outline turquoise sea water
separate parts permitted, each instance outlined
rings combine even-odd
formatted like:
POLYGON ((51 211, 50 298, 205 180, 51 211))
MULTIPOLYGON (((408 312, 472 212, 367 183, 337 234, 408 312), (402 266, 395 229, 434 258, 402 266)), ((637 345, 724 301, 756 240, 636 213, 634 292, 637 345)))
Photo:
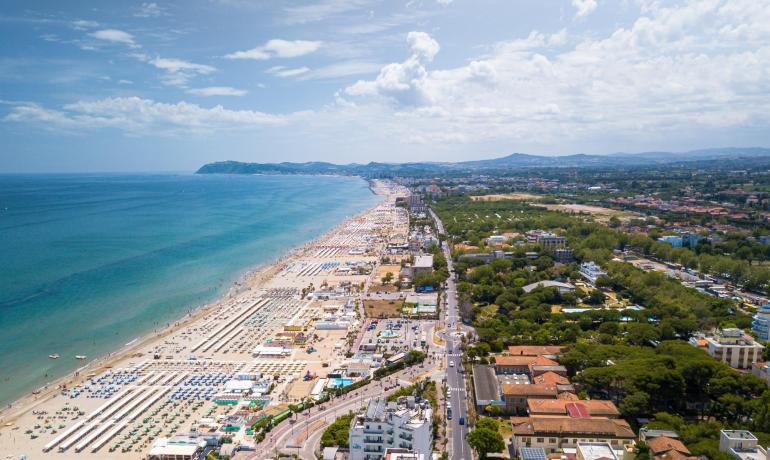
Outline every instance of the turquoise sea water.
POLYGON ((0 401, 6 403, 84 364, 73 357, 79 353, 95 359, 225 293, 246 270, 273 260, 379 201, 362 179, 312 176, 113 175, 0 175, 0 401), (52 352, 62 355, 57 361, 47 358, 52 352))

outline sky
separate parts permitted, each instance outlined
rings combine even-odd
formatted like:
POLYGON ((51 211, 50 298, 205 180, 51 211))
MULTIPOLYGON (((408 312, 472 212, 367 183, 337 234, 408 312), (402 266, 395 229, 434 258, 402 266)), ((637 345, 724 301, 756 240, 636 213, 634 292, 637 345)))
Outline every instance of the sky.
POLYGON ((313 0, 307 1, 215 0, 136 2, 4 0, 0 5, 0 172, 193 171, 206 162, 226 160, 261 162, 298 161, 362 162, 455 161, 498 157, 517 152, 547 155, 655 151, 681 151, 713 147, 770 146, 770 0, 313 0))

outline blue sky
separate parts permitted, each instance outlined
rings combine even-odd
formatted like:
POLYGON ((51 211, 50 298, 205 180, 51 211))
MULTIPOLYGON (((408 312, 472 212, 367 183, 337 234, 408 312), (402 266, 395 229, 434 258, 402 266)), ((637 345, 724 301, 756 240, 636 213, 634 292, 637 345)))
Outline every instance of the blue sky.
POLYGON ((0 8, 0 171, 189 171, 206 162, 229 159, 261 162, 321 160, 339 162, 485 159, 517 152, 542 154, 601 153, 770 145, 770 0, 708 0, 686 1, 632 0, 401 0, 318 0, 306 1, 188 0, 181 2, 4 1, 0 8))

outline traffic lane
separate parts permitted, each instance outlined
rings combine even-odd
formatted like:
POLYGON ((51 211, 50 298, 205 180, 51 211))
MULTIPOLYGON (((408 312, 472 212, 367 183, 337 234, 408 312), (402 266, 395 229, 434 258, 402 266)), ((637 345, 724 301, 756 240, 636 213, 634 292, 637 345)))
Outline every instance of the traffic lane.
MULTIPOLYGON (((413 376, 416 369, 411 367, 384 378, 378 382, 373 382, 365 386, 308 410, 297 414, 298 422, 302 424, 313 422, 344 411, 361 404, 366 400, 379 396, 391 394, 400 388, 401 378, 413 376), (385 390, 386 385, 391 388, 385 390), (312 411, 317 408, 316 413, 312 411)), ((269 434, 265 441, 256 446, 264 452, 269 451, 277 447, 285 446, 297 426, 290 423, 281 423, 269 434)), ((252 458, 259 458, 260 453, 255 453, 252 458)))

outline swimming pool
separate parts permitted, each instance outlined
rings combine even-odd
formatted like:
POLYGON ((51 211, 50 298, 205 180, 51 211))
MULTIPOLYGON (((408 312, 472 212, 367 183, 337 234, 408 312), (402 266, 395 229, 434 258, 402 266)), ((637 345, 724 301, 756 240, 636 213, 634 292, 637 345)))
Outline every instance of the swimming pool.
POLYGON ((334 389, 339 388, 343 388, 352 384, 353 380, 349 378, 330 378, 327 386, 334 389))

